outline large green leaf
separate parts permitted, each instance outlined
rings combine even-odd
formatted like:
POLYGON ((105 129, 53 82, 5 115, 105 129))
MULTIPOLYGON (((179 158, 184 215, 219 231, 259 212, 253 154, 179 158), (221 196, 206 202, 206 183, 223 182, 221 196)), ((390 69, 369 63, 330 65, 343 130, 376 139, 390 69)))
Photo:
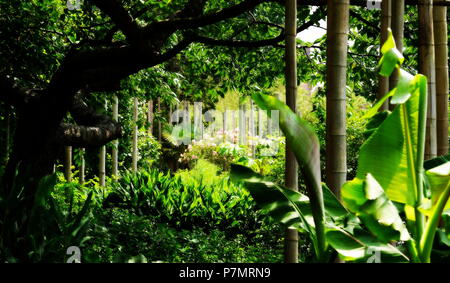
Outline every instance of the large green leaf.
POLYGON ((419 132, 418 132, 420 115, 419 104, 423 95, 422 91, 424 86, 426 87, 426 78, 421 75, 417 75, 414 80, 408 80, 412 84, 409 88, 411 95, 409 99, 404 103, 404 107, 396 107, 392 113, 388 116, 362 146, 360 150, 358 163, 357 178, 364 179, 369 172, 374 177, 385 191, 388 197, 394 201, 411 205, 415 205, 415 193, 414 189, 417 185, 418 175, 419 168, 415 168, 415 164, 418 157, 417 152, 419 132))
POLYGON ((358 216, 373 235, 380 241, 386 243, 390 241, 397 240, 407 241, 411 238, 407 229, 399 215, 395 205, 390 201, 381 187, 371 174, 368 174, 364 180, 358 179, 345 183, 341 191, 341 196, 344 203, 349 210, 358 216))
POLYGON ((309 203, 308 197, 300 193, 282 187, 265 179, 264 177, 243 165, 231 164, 231 178, 235 181, 243 182, 246 188, 250 193, 258 206, 265 210, 273 218, 277 221, 293 228, 299 229, 302 231, 313 232, 314 224, 309 203))
POLYGON ((396 49, 395 41, 391 30, 389 28, 388 33, 388 39, 384 44, 381 49, 383 55, 379 63, 379 67, 380 69, 379 73, 384 76, 390 76, 394 69, 399 67, 403 62, 404 58, 400 51, 396 49))
POLYGON ((393 262, 408 262, 409 260, 407 256, 403 254, 400 250, 390 244, 382 243, 372 236, 361 230, 356 230, 351 234, 340 228, 332 228, 327 230, 326 235, 328 243, 339 253, 340 257, 346 261, 371 262, 378 262, 382 263, 393 262))
POLYGON ((254 94, 252 97, 259 107, 265 110, 274 110, 279 111, 279 119, 280 127, 285 135, 287 142, 293 150, 297 160, 305 173, 305 178, 308 185, 313 187, 312 189, 318 198, 322 199, 321 188, 320 161, 320 144, 316 134, 311 126, 297 115, 285 104, 273 96, 269 96, 261 94, 254 94))
MULTIPOLYGON (((438 166, 427 171, 426 172, 427 179, 429 183, 431 191, 431 197, 432 205, 435 205, 442 193, 448 185, 450 181, 450 161, 445 163, 438 166)), ((448 200, 444 209, 450 208, 450 203, 448 200)))
MULTIPOLYGON (((233 180, 243 182, 245 186, 249 191, 256 202, 260 207, 269 213, 269 215, 277 221, 293 228, 297 228, 299 231, 308 233, 314 245, 316 252, 318 252, 317 239, 312 213, 308 197, 298 192, 293 191, 266 180, 260 175, 249 168, 239 165, 233 164, 231 167, 231 176, 233 180)), ((349 213, 330 190, 323 183, 324 200, 326 211, 326 218, 331 226, 334 226, 334 221, 344 219, 349 213)))
POLYGON ((327 187, 325 183, 322 184, 322 185, 324 201, 325 211, 326 216, 330 219, 329 221, 331 222, 339 218, 341 218, 349 215, 349 213, 345 207, 342 204, 336 197, 332 191, 327 187))
POLYGON ((450 154, 441 156, 428 160, 424 162, 424 168, 425 170, 429 170, 440 165, 450 161, 450 154))
POLYGON ((304 178, 316 229, 320 249, 324 254, 326 249, 325 232, 325 214, 322 188, 321 183, 320 160, 320 143, 312 127, 303 120, 297 115, 285 104, 273 96, 269 96, 261 94, 254 94, 252 97, 259 107, 265 110, 272 110, 279 111, 279 119, 280 127, 286 137, 286 142, 292 150, 298 162, 304 178))
POLYGON ((420 249, 421 253, 420 255, 423 262, 430 262, 432 249, 436 231, 437 231, 438 225, 442 215, 448 205, 448 201, 450 197, 450 161, 428 171, 426 173, 431 189, 433 206, 423 234, 420 240, 420 249))

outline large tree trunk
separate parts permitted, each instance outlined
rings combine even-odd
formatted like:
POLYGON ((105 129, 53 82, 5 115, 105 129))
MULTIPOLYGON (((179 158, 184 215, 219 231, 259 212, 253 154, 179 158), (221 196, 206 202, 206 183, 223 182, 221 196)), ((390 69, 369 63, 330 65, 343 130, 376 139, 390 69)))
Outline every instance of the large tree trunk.
POLYGON ((435 69, 435 65, 433 21, 433 0, 419 0, 418 4, 419 22, 419 72, 427 77, 428 81, 428 99, 427 122, 426 130, 425 153, 425 159, 435 158, 437 154, 436 123, 436 92, 435 69))
POLYGON ((346 81, 347 59, 347 47, 349 24, 349 0, 328 0, 327 21, 327 83, 326 124, 327 135, 326 146, 326 182, 330 189, 338 196, 340 195, 340 189, 346 180, 347 167, 346 162, 346 81))
POLYGON ((436 57, 435 59, 436 67, 435 65, 436 77, 436 99, 437 129, 437 154, 439 156, 448 154, 449 143, 448 140, 448 102, 449 90, 448 55, 448 36, 447 13, 447 7, 434 6, 433 9, 435 52, 436 57))
MULTIPOLYGON (((285 47, 285 69, 286 91, 286 104, 296 113, 297 81, 297 65, 296 46, 297 24, 297 0, 287 0, 285 8, 285 26, 286 30, 285 47)), ((285 180, 286 187, 298 192, 298 165, 296 161, 295 156, 291 148, 286 144, 285 180)), ((284 261, 287 263, 298 263, 298 233, 296 229, 291 229, 287 228, 285 232, 285 248, 284 261)))
MULTIPOLYGON (((401 52, 403 52, 404 23, 405 0, 392 0, 392 13, 391 22, 393 35, 395 40, 397 49, 401 52)), ((398 74, 396 69, 392 74, 389 79, 389 88, 390 90, 396 87, 398 82, 398 74)), ((391 110, 396 106, 392 104, 389 104, 389 109, 391 110)))
MULTIPOLYGON (((381 4, 381 28, 380 51, 383 44, 384 44, 388 37, 388 30, 391 26, 392 2, 391 0, 383 0, 381 4)), ((379 83, 377 99, 379 100, 383 98, 389 91, 389 78, 384 76, 379 76, 379 83)), ((379 111, 388 110, 388 100, 380 107, 379 111)))

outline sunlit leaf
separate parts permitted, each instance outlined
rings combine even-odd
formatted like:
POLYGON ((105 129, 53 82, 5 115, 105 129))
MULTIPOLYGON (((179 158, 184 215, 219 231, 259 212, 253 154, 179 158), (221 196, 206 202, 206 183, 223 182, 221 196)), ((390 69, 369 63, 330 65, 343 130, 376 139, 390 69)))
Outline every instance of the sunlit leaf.
POLYGON ((335 228, 333 229, 328 229, 326 233, 327 240, 332 247, 339 253, 340 257, 346 261, 371 262, 378 262, 382 263, 391 262, 408 262, 409 260, 407 256, 403 254, 400 250, 390 244, 382 243, 370 235, 359 230, 352 234, 351 234, 344 230, 339 228, 335 228))
POLYGON ((393 203, 388 199, 384 191, 375 179, 369 173, 364 180, 356 179, 345 184, 341 191, 341 196, 344 203, 350 211, 356 214, 362 221, 373 235, 382 242, 386 243, 393 240, 399 240, 406 241, 411 239, 407 229, 399 215, 397 210, 393 203))

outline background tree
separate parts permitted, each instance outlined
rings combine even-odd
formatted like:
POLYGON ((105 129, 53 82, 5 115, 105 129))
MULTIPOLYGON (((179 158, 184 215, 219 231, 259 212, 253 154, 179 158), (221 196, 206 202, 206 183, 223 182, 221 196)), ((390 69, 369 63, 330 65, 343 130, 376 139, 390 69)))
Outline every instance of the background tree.
MULTIPOLYGON (((391 1, 392 9, 392 15, 391 22, 393 35, 398 49, 399 51, 403 52, 404 27, 405 4, 405 0, 391 1)), ((398 74, 396 70, 395 70, 389 79, 389 88, 392 89, 397 85, 398 81, 398 74)), ((389 104, 389 108, 392 110, 395 105, 389 104)))
MULTIPOLYGON (((131 109, 134 97, 142 101, 155 99, 158 105, 155 120, 158 124, 158 139, 164 144, 163 132, 168 129, 167 116, 170 106, 177 100, 195 101, 203 99, 205 110, 212 108, 218 98, 232 88, 246 94, 268 90, 283 73, 283 42, 285 38, 284 15, 285 1, 275 0, 204 0, 140 1, 98 0, 84 1, 80 10, 70 10, 60 0, 11 2, 0 0, 0 20, 2 40, 0 44, 0 71, 1 139, 6 140, 11 152, 4 174, 2 195, 8 195, 16 178, 26 180, 26 203, 23 210, 24 215, 29 215, 39 180, 52 172, 55 162, 62 159, 64 147, 86 148, 86 173, 88 178, 96 174, 98 163, 98 148, 124 135, 130 137, 134 126, 131 111, 121 111, 121 125, 102 110, 105 99, 111 103, 114 95, 119 96, 119 109, 131 109), (4 116, 11 112, 11 144, 6 136, 4 116)), ((352 29, 350 35, 354 43, 350 48, 348 63, 352 66, 349 73, 348 87, 356 94, 374 98, 376 94, 376 63, 377 51, 379 15, 366 9, 366 1, 350 1, 354 5, 351 10, 352 29), (364 68, 371 68, 373 73, 360 72, 364 68)), ((298 77, 313 84, 324 82, 326 41, 323 36, 313 43, 299 42, 299 64, 298 77), (314 49, 310 54, 306 54, 306 49, 314 49)), ((324 18, 324 9, 313 9, 309 6, 299 6, 297 33, 317 24, 324 18)), ((119 140, 119 150, 122 166, 130 168, 132 164, 130 138, 119 140)), ((328 1, 312 1, 300 0, 298 4, 325 6, 328 1)), ((23 238, 27 219, 19 225, 18 238, 23 238)), ((416 30, 410 28, 406 41, 415 39, 416 30)), ((418 15, 405 15, 405 20, 409 21, 418 15)), ((23 248, 18 253, 25 257, 27 251, 23 248)), ((341 146, 339 152, 345 155, 345 147, 341 146)), ((415 53, 411 50, 405 50, 405 55, 415 53)), ((346 172, 339 172, 340 181, 346 172)), ((408 1, 416 6, 417 1, 408 1)))
MULTIPOLYGON (((380 45, 380 49, 388 37, 388 28, 391 28, 392 14, 392 0, 384 0, 381 4, 381 30, 380 45)), ((384 97, 389 91, 389 78, 383 76, 379 76, 379 85, 377 98, 380 99, 384 97)), ((389 106, 387 101, 380 107, 380 111, 388 110, 389 106)))
POLYGON ((435 59, 436 67, 435 65, 436 79, 436 105, 437 125, 437 156, 448 154, 449 145, 448 138, 448 102, 449 88, 448 65, 448 34, 447 11, 447 7, 437 6, 433 6, 433 17, 435 48, 435 53, 436 57, 435 59))
MULTIPOLYGON (((286 31, 285 48, 285 60, 286 100, 287 105, 296 113, 297 81, 297 50, 296 46, 297 26, 297 5, 296 0, 286 0, 285 17, 285 27, 286 31)), ((286 144, 285 182, 285 186, 295 191, 298 191, 298 165, 293 152, 286 144)), ((285 243, 285 262, 292 263, 298 262, 298 232, 294 229, 288 229, 286 230, 285 243)))
POLYGON ((326 157, 326 180, 327 184, 337 196, 339 191, 346 180, 347 168, 346 159, 346 81, 347 59, 347 45, 349 26, 349 0, 328 0, 327 5, 327 81, 327 124, 326 157))
MULTIPOLYGON (((115 176, 119 176, 118 169, 118 159, 119 155, 118 148, 119 144, 118 140, 113 141, 112 156, 111 155, 112 161, 112 175, 115 176)), ((119 106, 118 97, 114 95, 113 112, 112 114, 114 122, 118 122, 119 112, 119 106)))
POLYGON ((428 83, 428 101, 427 124, 427 130, 425 148, 425 159, 430 159, 437 156, 437 143, 436 120, 436 89, 435 54, 433 20, 433 0, 419 0, 418 3, 419 29, 419 72, 427 77, 428 83))

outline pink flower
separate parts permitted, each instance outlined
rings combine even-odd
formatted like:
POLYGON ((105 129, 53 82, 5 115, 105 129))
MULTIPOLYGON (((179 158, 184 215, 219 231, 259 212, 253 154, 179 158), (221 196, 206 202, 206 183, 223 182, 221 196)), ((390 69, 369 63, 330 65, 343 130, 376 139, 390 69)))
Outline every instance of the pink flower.
POLYGON ((198 157, 196 155, 192 155, 191 159, 192 158, 193 159, 197 159, 198 157))

